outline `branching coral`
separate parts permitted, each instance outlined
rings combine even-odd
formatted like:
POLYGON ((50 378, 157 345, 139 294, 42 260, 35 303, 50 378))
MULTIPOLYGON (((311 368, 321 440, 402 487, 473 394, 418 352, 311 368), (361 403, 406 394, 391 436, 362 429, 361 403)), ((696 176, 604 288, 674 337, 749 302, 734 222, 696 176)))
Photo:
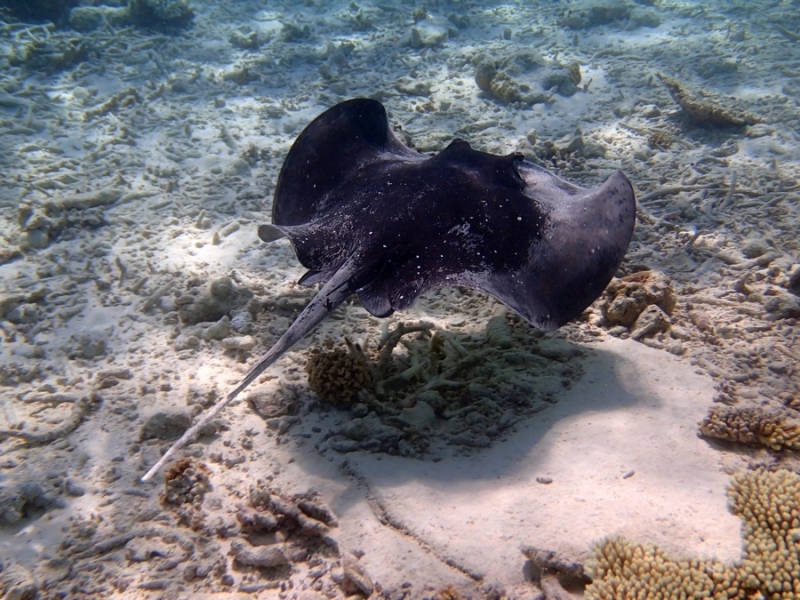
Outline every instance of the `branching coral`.
POLYGON ((724 600, 740 597, 737 593, 736 576, 732 570, 715 561, 696 559, 676 559, 662 549, 652 544, 639 544, 622 537, 614 537, 601 541, 593 550, 593 557, 587 565, 587 570, 593 581, 586 589, 585 596, 588 600, 670 600, 679 598, 724 600))
POLYGON ((708 415, 699 425, 701 433, 709 437, 747 444, 760 444, 776 450, 787 449, 800 450, 800 420, 794 418, 785 410, 766 410, 756 407, 738 407, 716 406, 710 410, 708 415))
POLYGON ((734 477, 729 489, 729 505, 732 512, 743 518, 743 561, 731 566, 712 559, 678 559, 653 544, 639 544, 621 537, 608 538, 595 545, 586 569, 593 582, 585 590, 586 600, 668 600, 687 599, 742 600, 749 599, 788 600, 800 597, 800 484, 800 476, 792 472, 759 470, 744 473, 734 477))
POLYGON ((800 597, 800 475, 784 470, 772 472, 762 470, 734 476, 729 493, 729 505, 732 512, 744 520, 743 530, 744 544, 743 560, 739 570, 739 578, 749 597, 757 597, 755 592, 770 600, 788 600, 800 597))

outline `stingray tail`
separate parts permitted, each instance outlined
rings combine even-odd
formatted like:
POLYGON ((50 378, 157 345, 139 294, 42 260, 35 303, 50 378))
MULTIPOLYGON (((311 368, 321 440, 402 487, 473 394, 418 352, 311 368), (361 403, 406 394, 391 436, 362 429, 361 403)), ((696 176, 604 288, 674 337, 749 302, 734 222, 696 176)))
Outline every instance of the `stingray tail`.
POLYGON ((239 384, 220 401, 204 413, 193 426, 186 431, 142 478, 143 483, 149 481, 175 453, 196 437, 200 430, 204 427, 272 364, 293 346, 310 332, 331 312, 354 292, 351 283, 358 260, 350 258, 338 269, 279 339, 245 374, 239 384))

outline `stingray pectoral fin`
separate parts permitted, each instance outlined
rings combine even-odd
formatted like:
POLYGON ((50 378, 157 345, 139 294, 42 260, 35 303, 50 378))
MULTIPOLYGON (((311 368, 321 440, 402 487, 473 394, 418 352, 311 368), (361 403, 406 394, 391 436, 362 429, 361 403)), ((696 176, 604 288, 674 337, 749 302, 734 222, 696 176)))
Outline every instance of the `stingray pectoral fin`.
POLYGON ((521 269, 512 273, 496 274, 488 277, 486 290, 499 298, 536 326, 545 330, 553 330, 580 315, 602 292, 617 271, 632 238, 635 220, 635 196, 631 184, 621 171, 616 171, 599 187, 587 190, 573 186, 553 175, 527 166, 521 173, 534 190, 529 193, 548 215, 548 223, 539 239, 531 244, 527 264, 521 269))
POLYGON ((183 434, 142 478, 143 483, 147 481, 180 449, 195 438, 201 429, 206 425, 224 408, 231 402, 273 363, 317 326, 331 312, 353 293, 351 282, 357 271, 358 261, 351 258, 332 276, 279 339, 245 374, 239 384, 220 401, 201 415, 197 422, 183 434))
POLYGON ((377 100, 358 98, 339 103, 315 118, 296 139, 284 162, 277 181, 272 212, 273 224, 294 226, 306 224, 322 216, 333 207, 350 201, 335 192, 343 184, 353 181, 368 165, 398 158, 420 160, 425 157, 400 142, 393 133, 384 106, 377 100))
POLYGON ((281 239, 287 235, 281 228, 271 224, 264 224, 259 226, 258 231, 258 235, 261 240, 268 243, 281 239))

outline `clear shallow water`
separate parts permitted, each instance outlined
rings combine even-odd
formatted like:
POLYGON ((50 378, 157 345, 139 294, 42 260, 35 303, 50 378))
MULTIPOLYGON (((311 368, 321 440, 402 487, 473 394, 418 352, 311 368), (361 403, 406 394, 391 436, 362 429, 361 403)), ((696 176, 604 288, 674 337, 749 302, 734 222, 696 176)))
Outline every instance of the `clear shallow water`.
MULTIPOLYGON (((796 360, 797 186, 797 5, 793 3, 608 3, 610 12, 591 9, 599 4, 451 2, 429 3, 192 3, 193 21, 171 26, 129 18, 103 8, 47 21, 3 13, 0 40, 0 247, 2 428, 47 433, 72 422, 76 400, 100 389, 106 401, 56 440, 28 449, 13 438, 3 440, 5 488, 32 482, 42 489, 7 519, 15 533, 45 514, 69 516, 89 530, 102 507, 104 489, 124 489, 158 456, 165 441, 141 443, 139 433, 152 412, 165 408, 191 411, 191 402, 224 392, 251 358, 225 351, 223 342, 182 324, 177 314, 184 299, 219 277, 231 277, 269 307, 226 337, 254 336, 254 356, 280 334, 309 295, 292 284, 304 271, 287 245, 262 246, 254 233, 268 219, 275 178, 292 141, 313 117, 342 99, 367 95, 383 101, 400 136, 422 152, 438 152, 457 135, 483 151, 518 152, 587 187, 621 167, 636 185, 641 218, 622 273, 656 268, 671 277, 679 301, 668 330, 643 340, 665 354, 674 354, 715 380, 717 397, 728 404, 794 411, 798 392, 792 366, 796 360), (656 74, 674 76, 689 93, 733 115, 755 115, 754 123, 726 128, 692 121, 656 74), (496 70, 482 90, 475 73, 486 64, 496 70), (83 496, 67 492, 67 478, 86 488, 83 496)), ((426 298, 406 316, 479 337, 497 306, 483 296, 450 292, 426 298)), ((351 333, 369 342, 380 336, 380 323, 353 306, 343 319, 328 322, 270 375, 284 387, 306 395, 302 365, 311 349, 351 333)), ((562 332, 572 341, 627 334, 589 318, 562 332)), ((218 476, 241 477, 242 490, 263 474, 248 464, 219 469, 218 476)), ((118 567, 117 576, 139 583, 152 573, 148 563, 118 567)), ((122 529, 130 528, 142 506, 133 504, 115 514, 122 529)), ((264 429, 259 417, 235 412, 237 429, 264 429)), ((45 546, 57 547, 64 537, 55 526, 45 546)), ((24 538, 11 538, 9 557, 24 538)), ((206 589, 222 589, 218 577, 206 589)), ((22 554, 36 555, 31 541, 22 554)))

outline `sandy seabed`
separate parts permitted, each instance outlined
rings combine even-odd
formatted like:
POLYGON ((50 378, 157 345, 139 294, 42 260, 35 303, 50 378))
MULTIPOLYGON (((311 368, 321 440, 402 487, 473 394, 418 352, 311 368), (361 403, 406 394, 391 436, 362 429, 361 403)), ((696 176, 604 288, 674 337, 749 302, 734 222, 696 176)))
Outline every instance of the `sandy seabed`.
POLYGON ((698 424, 713 410, 740 411, 755 431, 763 415, 791 424, 798 420, 800 198, 797 170, 800 59, 797 4, 663 2, 632 4, 605 23, 586 3, 409 2, 195 3, 192 26, 166 31, 110 23, 85 32, 5 21, 0 24, 0 318, 0 522, 3 586, 43 597, 230 597, 338 598, 353 594, 400 598, 434 597, 440 592, 484 598, 537 598, 547 594, 523 548, 549 549, 580 563, 593 542, 613 534, 660 544, 671 551, 734 561, 740 557, 740 521, 725 508, 729 475, 756 465, 797 469, 796 444, 738 445, 736 431, 721 429, 726 442, 698 436, 698 424), (383 101, 399 136, 422 152, 436 152, 458 136, 487 153, 520 152, 587 188, 620 167, 636 186, 639 203, 637 228, 620 276, 652 270, 668 276, 676 301, 659 325, 645 332, 607 320, 608 297, 597 302, 580 320, 546 336, 533 330, 489 297, 448 288, 427 294, 410 310, 381 322, 353 302, 345 305, 255 383, 247 402, 236 402, 163 478, 143 485, 138 480, 194 416, 228 391, 314 294, 295 284, 304 271, 287 242, 261 243, 255 229, 269 219, 274 180, 291 143, 310 119, 337 102, 360 95, 383 101), (334 407, 309 392, 304 365, 317 349, 343 348, 346 336, 376 357, 378 344, 400 323, 423 322, 426 333, 405 336, 394 351, 394 374, 429 360, 437 338, 461 387, 425 397, 434 414, 412 409, 428 383, 424 371, 347 409, 334 407), (214 283, 221 312, 210 323, 196 306, 214 283), (680 82, 680 93, 666 85, 659 72, 680 82))

